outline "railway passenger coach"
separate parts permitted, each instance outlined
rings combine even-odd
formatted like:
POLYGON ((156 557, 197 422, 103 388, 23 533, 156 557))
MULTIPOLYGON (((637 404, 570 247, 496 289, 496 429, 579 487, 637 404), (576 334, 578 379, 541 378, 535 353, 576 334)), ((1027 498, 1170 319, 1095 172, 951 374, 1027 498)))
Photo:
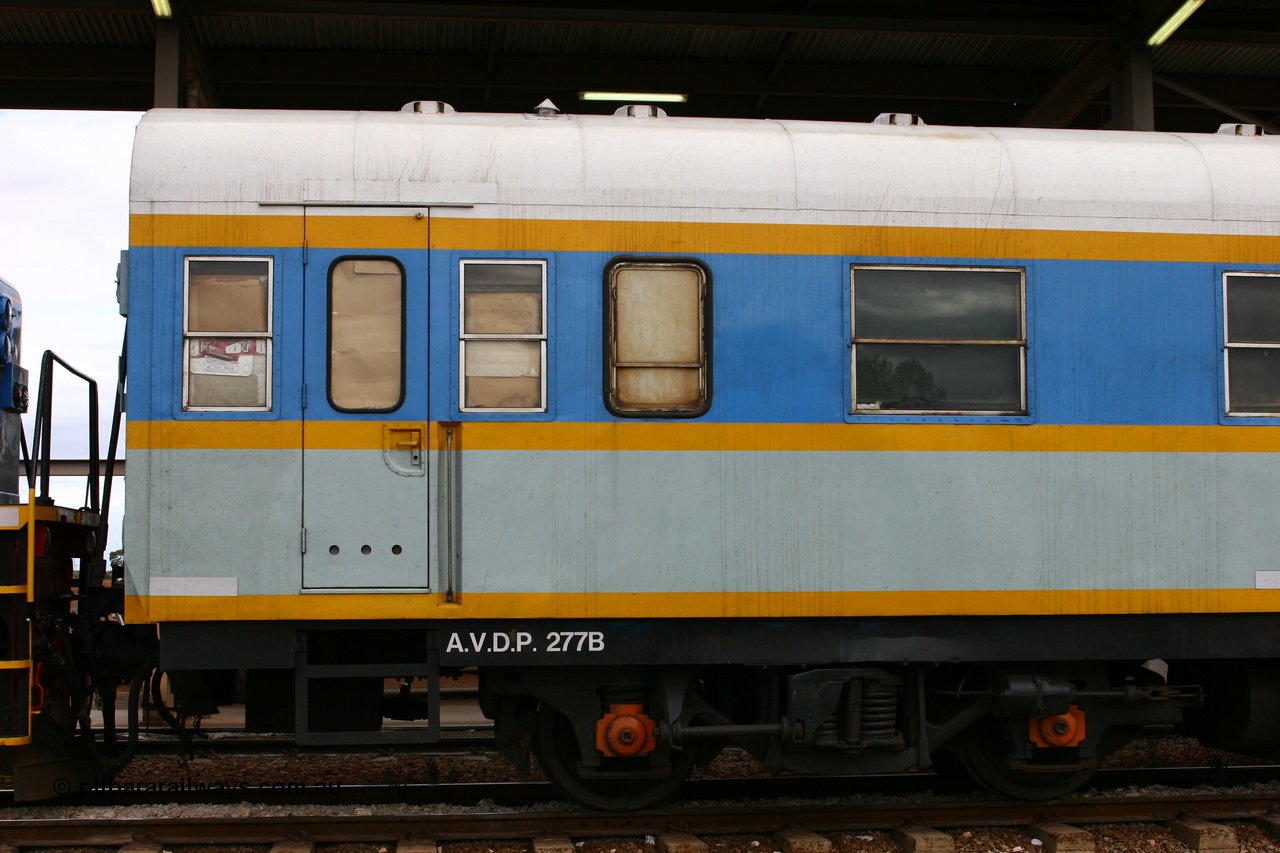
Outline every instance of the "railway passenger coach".
POLYGON ((438 739, 440 679, 474 666, 501 746, 524 767, 532 753, 567 795, 605 809, 653 803, 727 743, 745 747, 774 767, 804 772, 900 771, 949 752, 979 781, 1009 796, 1054 797, 1079 787, 1108 752, 1149 726, 1172 726, 1240 751, 1280 747, 1280 197, 1280 143, 1237 126, 1209 135, 929 127, 901 115, 861 124, 673 118, 643 106, 606 116, 461 114, 427 101, 397 113, 153 111, 141 121, 134 150, 127 288, 129 381, 125 623, 158 627, 159 658, 185 715, 225 702, 227 674, 240 670, 250 729, 295 732, 302 743, 410 743, 438 739))

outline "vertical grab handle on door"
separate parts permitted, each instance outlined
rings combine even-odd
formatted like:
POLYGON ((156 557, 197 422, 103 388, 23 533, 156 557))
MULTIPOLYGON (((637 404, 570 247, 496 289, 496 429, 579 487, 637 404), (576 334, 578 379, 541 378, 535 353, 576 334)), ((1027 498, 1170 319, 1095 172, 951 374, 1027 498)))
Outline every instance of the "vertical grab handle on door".
POLYGON ((454 461, 453 457, 454 427, 446 427, 445 432, 445 485, 446 569, 447 574, 446 603, 453 603, 455 599, 454 582, 455 568, 454 537, 453 505, 454 501, 454 461))

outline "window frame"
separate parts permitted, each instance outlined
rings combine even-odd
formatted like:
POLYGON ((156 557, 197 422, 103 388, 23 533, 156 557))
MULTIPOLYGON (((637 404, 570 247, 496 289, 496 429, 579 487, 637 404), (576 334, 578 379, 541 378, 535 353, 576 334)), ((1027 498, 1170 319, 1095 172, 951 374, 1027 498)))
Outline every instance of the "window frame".
POLYGON ((237 255, 183 255, 183 293, 181 307, 181 324, 182 332, 180 353, 181 365, 181 411, 190 413, 209 412, 238 414, 247 413, 270 412, 274 410, 274 387, 275 281, 276 269, 274 256, 268 255, 247 256, 237 255), (193 332, 190 327, 190 302, 191 266, 193 262, 242 262, 267 263, 267 275, 266 333, 247 334, 239 331, 207 331, 193 332), (196 406, 189 403, 191 373, 188 349, 190 340, 202 338, 236 338, 262 340, 266 341, 264 402, 263 406, 196 406))
POLYGON ((998 266, 989 265, 890 263, 849 260, 846 265, 848 278, 845 293, 847 301, 845 320, 849 355, 845 365, 848 372, 846 387, 849 394, 845 415, 847 421, 855 422, 871 418, 894 418, 917 421, 932 419, 952 421, 989 421, 1027 423, 1031 421, 1028 312, 1027 295, 1027 267, 1023 265, 998 266), (858 338, 856 327, 856 271, 873 269, 954 272, 1018 273, 1018 321, 1021 338, 1011 339, 858 338), (899 409, 859 408, 857 401, 857 353, 859 344, 969 346, 1016 348, 1018 352, 1019 386, 1019 410, 982 409, 899 409))
POLYGON ((470 257, 458 259, 457 320, 458 395, 456 399, 457 411, 466 414, 546 414, 551 411, 548 396, 549 288, 549 261, 545 258, 498 258, 470 257), (466 268, 470 265, 538 265, 541 269, 541 334, 495 334, 466 332, 466 268), (466 402, 466 346, 468 341, 540 341, 540 407, 467 407, 466 402))
POLYGON ((628 418, 697 418, 707 413, 712 405, 713 301, 712 273, 708 265, 700 259, 687 257, 663 257, 623 255, 611 259, 604 267, 602 296, 603 314, 603 404, 613 416, 628 418), (629 267, 670 268, 694 268, 701 274, 700 311, 700 337, 701 360, 698 366, 703 399, 698 406, 690 408, 628 407, 618 405, 615 399, 617 369, 615 324, 616 316, 616 300, 614 283, 618 271, 629 267))
POLYGON ((384 414, 394 412, 402 407, 406 398, 407 388, 406 362, 407 332, 407 301, 408 291, 407 272, 399 259, 393 256, 363 255, 344 255, 334 259, 328 269, 326 283, 326 359, 325 378, 327 401, 335 411, 354 414, 371 413, 384 414), (340 264, 349 261, 389 261, 396 265, 400 273, 400 346, 399 397, 395 404, 389 407, 363 408, 349 408, 338 405, 333 396, 333 294, 334 272, 340 264))
POLYGON ((1280 406, 1273 412, 1232 412, 1230 357, 1232 350, 1257 349, 1280 349, 1280 342, 1232 342, 1230 338, 1228 281, 1231 277, 1248 278, 1269 278, 1276 281, 1276 286, 1280 288, 1280 272, 1262 270, 1222 269, 1219 292, 1221 303, 1220 307, 1222 359, 1222 419, 1224 423, 1280 423, 1280 406))

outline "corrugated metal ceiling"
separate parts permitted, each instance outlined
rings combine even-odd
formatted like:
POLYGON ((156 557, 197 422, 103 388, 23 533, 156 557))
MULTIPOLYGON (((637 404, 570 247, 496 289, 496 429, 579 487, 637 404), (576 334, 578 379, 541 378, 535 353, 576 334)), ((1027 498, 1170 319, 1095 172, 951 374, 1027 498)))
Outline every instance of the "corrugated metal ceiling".
MULTIPOLYGON (((501 6, 485 2, 448 6, 417 2, 340 2, 329 0, 174 0, 200 96, 221 106, 391 109, 400 98, 446 96, 461 110, 525 109, 534 93, 572 102, 581 86, 687 90, 691 101, 677 111, 710 115, 763 115, 778 117, 826 118, 888 110, 916 110, 934 122, 1016 124, 1033 115, 1060 124, 1091 126, 1107 120, 1110 87, 1095 51, 1110 44, 1117 63, 1153 24, 1138 17, 1145 8, 1162 14, 1178 0, 1061 0, 1019 4, 1005 0, 807 0, 744 0, 731 11, 711 0, 571 8, 537 0, 501 6), (1074 101, 1061 95, 1062 86, 1082 87, 1074 101)), ((51 10, 25 0, 0 0, 0 106, 147 107, 152 98, 147 79, 154 65, 157 24, 147 0, 64 0, 51 10)), ((1280 2, 1209 0, 1172 41, 1150 52, 1152 72, 1194 92, 1200 86, 1267 121, 1280 119, 1280 2)), ((1167 88, 1157 91, 1157 122, 1163 102, 1180 125, 1169 129, 1208 129, 1223 115, 1167 88)))

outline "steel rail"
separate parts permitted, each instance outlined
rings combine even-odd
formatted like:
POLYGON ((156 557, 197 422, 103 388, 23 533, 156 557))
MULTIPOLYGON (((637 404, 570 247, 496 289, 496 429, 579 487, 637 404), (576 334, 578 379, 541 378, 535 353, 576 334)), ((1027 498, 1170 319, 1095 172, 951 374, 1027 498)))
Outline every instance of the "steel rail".
MULTIPOLYGON (((505 807, 525 807, 560 799, 549 783, 530 780, 515 782, 402 782, 391 784, 312 784, 303 787, 267 783, 234 787, 196 779, 171 782, 102 784, 103 780, 53 802, 58 805, 101 806, 161 805, 175 803, 241 802, 268 805, 300 805, 322 803, 334 807, 389 804, 473 806, 486 802, 505 807)), ((982 797, 968 780, 929 773, 905 773, 858 776, 780 776, 694 779, 685 783, 670 799, 674 802, 728 802, 785 798, 815 800, 834 796, 893 797, 940 795, 982 797)), ((1144 768, 1101 771, 1095 777, 1096 797, 1107 798, 1107 792, 1131 787, 1197 788, 1267 784, 1280 778, 1280 766, 1232 768, 1144 768)), ((0 807, 13 806, 12 791, 0 790, 0 807)))
MULTIPOLYGON (((379 750, 366 744, 338 745, 299 745, 293 738, 279 739, 243 737, 194 738, 190 748, 195 755, 220 756, 246 755, 325 754, 379 754, 379 750)), ((393 754, 408 755, 434 755, 473 754, 479 751, 496 751, 493 735, 479 735, 472 737, 445 737, 436 743, 407 746, 399 743, 388 748, 393 754)), ((183 748, 177 737, 165 737, 163 732, 154 732, 154 737, 139 741, 136 755, 177 755, 183 748)))
POLYGON ((1074 824, 1171 821, 1190 814, 1205 820, 1245 820, 1265 817, 1280 806, 1280 793, 1169 795, 1155 798, 1124 797, 1059 800, 1048 804, 994 801, 809 805, 752 803, 737 807, 694 805, 623 814, 554 811, 504 812, 478 811, 444 814, 411 813, 184 817, 42 819, 0 821, 0 840, 14 846, 107 846, 139 841, 162 844, 269 843, 295 838, 324 843, 384 842, 417 837, 445 841, 527 839, 552 834, 581 839, 615 836, 653 835, 674 831, 703 835, 748 833, 766 834, 797 825, 816 831, 883 830, 908 824, 945 828, 988 826, 1023 826, 1044 820, 1074 824))

